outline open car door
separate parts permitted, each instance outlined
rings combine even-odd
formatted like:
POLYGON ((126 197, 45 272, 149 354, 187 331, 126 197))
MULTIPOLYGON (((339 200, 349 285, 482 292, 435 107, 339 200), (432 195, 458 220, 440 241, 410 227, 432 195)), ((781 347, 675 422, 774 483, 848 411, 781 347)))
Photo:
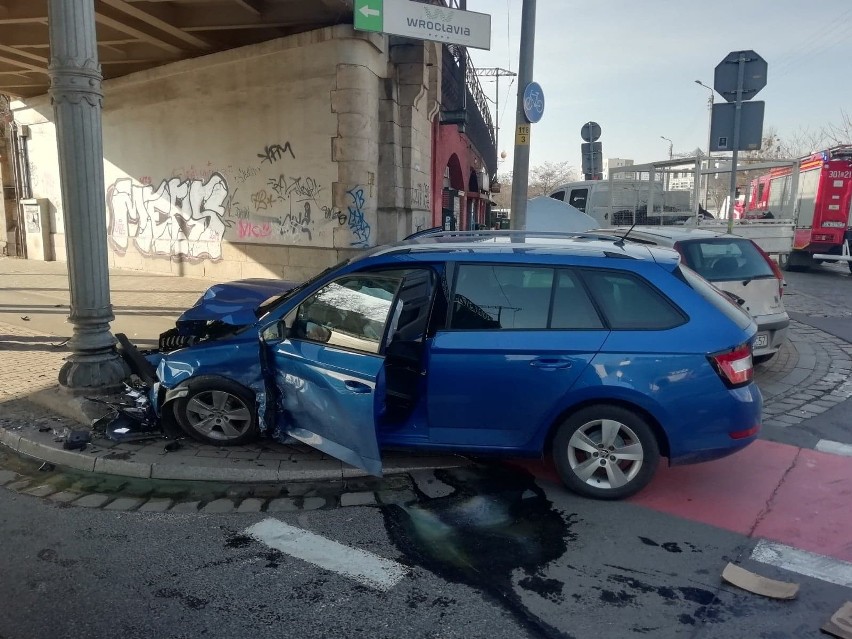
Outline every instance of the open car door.
POLYGON ((389 335, 395 335, 394 324, 399 318, 398 303, 406 272, 396 270, 354 273, 342 276, 322 287, 285 317, 278 337, 264 335, 276 389, 279 394, 280 421, 285 431, 292 437, 373 475, 380 476, 382 471, 376 431, 376 420, 385 403, 384 374, 384 347, 389 335))

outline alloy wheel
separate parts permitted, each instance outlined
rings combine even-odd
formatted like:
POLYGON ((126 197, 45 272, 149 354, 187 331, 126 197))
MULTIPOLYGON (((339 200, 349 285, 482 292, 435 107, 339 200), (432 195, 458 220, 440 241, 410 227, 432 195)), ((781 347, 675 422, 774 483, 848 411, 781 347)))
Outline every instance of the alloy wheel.
POLYGON ((644 462, 644 452, 642 444, 636 433, 628 426, 616 420, 608 419, 599 419, 588 422, 577 428, 570 438, 568 444, 568 461, 571 469, 578 479, 593 487, 600 489, 617 489, 627 485, 637 476, 644 462))
POLYGON ((252 423, 251 413, 245 402, 234 394, 220 390, 198 392, 187 402, 185 410, 185 417, 190 427, 200 434, 213 440, 226 441, 237 439, 245 435, 250 428, 252 423))

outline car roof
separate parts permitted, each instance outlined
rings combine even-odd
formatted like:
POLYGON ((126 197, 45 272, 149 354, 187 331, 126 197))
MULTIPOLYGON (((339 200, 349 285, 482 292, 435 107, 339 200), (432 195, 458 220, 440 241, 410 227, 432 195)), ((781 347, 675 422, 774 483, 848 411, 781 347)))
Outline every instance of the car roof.
POLYGON ((747 238, 693 226, 668 225, 666 226, 636 226, 632 229, 628 226, 610 228, 602 231, 622 236, 630 231, 627 235, 628 240, 634 238, 652 241, 661 241, 673 244, 680 241, 723 238, 728 238, 742 240, 747 238))
POLYGON ((621 241, 610 233, 562 233, 519 231, 468 231, 452 232, 439 231, 410 238, 395 244, 377 247, 363 256, 364 258, 396 254, 422 255, 440 253, 498 254, 523 253, 540 256, 576 256, 632 259, 655 263, 673 268, 679 263, 680 257, 676 252, 665 248, 650 247, 621 241))

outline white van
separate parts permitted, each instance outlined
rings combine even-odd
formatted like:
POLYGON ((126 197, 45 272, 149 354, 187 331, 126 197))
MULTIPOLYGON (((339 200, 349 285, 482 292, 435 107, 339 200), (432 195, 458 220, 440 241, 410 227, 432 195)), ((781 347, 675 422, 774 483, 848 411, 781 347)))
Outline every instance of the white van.
POLYGON ((563 201, 593 217, 601 227, 629 225, 634 223, 652 225, 682 223, 693 216, 690 206, 690 193, 686 191, 664 191, 662 182, 653 182, 653 212, 649 214, 648 209, 651 182, 639 180, 618 180, 609 181, 580 181, 568 183, 555 188, 549 195, 553 199, 563 201))

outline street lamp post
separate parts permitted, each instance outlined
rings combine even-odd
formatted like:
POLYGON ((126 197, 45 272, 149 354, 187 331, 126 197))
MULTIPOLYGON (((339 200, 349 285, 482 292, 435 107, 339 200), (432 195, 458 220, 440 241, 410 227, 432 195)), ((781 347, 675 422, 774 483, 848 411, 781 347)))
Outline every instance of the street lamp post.
MULTIPOLYGON (((665 174, 664 190, 667 191, 669 190, 670 176, 671 167, 667 167, 665 174)), ((672 140, 666 137, 661 135, 660 137, 665 140, 669 142, 669 160, 673 160, 673 144, 672 140)))
MULTIPOLYGON (((712 122, 712 117, 715 93, 713 88, 710 87, 699 80, 694 80, 695 83, 709 90, 708 107, 709 114, 708 119, 708 138, 707 161, 707 170, 709 171, 711 164, 711 152, 710 150, 712 142, 711 136, 712 122)), ((709 173, 705 173, 705 209, 709 209, 709 173)))

